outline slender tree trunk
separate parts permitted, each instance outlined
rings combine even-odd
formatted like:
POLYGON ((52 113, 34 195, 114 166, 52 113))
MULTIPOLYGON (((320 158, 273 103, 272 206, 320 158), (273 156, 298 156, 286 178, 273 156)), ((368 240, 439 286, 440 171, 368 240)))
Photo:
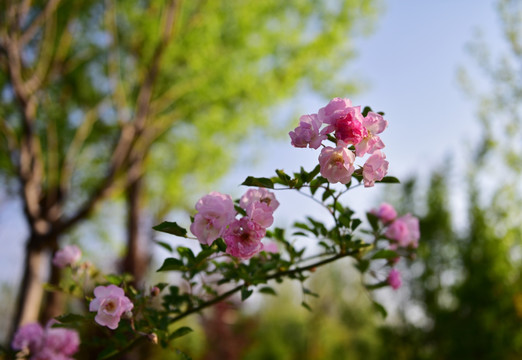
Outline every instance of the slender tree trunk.
POLYGON ((43 295, 43 284, 44 282, 42 265, 46 263, 46 256, 45 249, 40 246, 40 242, 32 235, 27 243, 25 256, 24 271, 22 281, 20 285, 16 304, 15 317, 13 322, 10 336, 10 340, 12 340, 14 333, 19 326, 32 322, 37 322, 43 295))
MULTIPOLYGON (((63 293, 55 291, 48 291, 45 296, 45 300, 40 318, 42 324, 46 324, 49 320, 63 314, 64 309, 65 305, 65 297, 63 293)), ((50 275, 48 282, 51 286, 58 286, 60 282, 62 273, 61 269, 56 266, 52 265, 52 256, 49 260, 50 275)))
POLYGON ((139 287, 142 283, 147 269, 149 258, 148 248, 146 242, 145 237, 142 232, 142 225, 145 221, 141 205, 141 200, 143 195, 144 181, 143 177, 139 177, 131 183, 127 189, 127 252, 123 264, 123 271, 131 274, 134 278, 134 285, 139 287))

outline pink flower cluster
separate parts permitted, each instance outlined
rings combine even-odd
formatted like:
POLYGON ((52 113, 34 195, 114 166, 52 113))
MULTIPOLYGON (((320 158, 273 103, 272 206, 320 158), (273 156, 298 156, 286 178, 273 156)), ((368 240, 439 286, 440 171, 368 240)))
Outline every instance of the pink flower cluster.
POLYGON ((227 246, 227 253, 241 259, 248 259, 263 250, 263 245, 261 241, 266 233, 266 229, 274 222, 273 213, 279 205, 273 193, 263 188, 258 189, 249 189, 240 199, 239 206, 245 211, 246 215, 238 219, 233 200, 229 195, 225 195, 218 192, 212 192, 204 196, 197 202, 195 207, 198 211, 190 228, 191 232, 195 235, 202 244, 209 245, 222 236, 227 246))
POLYGON ((364 117, 361 112, 360 106, 352 106, 350 99, 334 98, 324 107, 320 109, 317 114, 305 115, 301 116, 299 126, 289 133, 292 145, 296 147, 317 149, 322 145, 322 141, 327 139, 329 134, 333 133, 336 140, 336 147, 324 146, 319 157, 321 175, 333 183, 348 184, 355 170, 354 162, 356 157, 362 157, 366 154, 371 154, 362 167, 363 182, 365 187, 373 187, 376 181, 381 181, 388 171, 388 162, 385 155, 379 150, 386 147, 378 135, 384 131, 388 123, 380 114, 370 112, 364 117), (352 145, 354 150, 348 148, 352 145))
POLYGON ((30 360, 45 360, 49 359, 62 360, 73 360, 72 355, 76 353, 79 348, 80 340, 77 332, 73 330, 62 328, 51 328, 55 321, 51 320, 44 329, 39 323, 30 323, 23 326, 18 329, 15 334, 11 345, 14 350, 28 350, 30 355, 30 360))
POLYGON ((112 284, 108 286, 97 286, 94 290, 95 299, 92 300, 89 305, 89 311, 93 312, 97 310, 97 314, 95 317, 95 321, 102 326, 106 326, 112 330, 116 329, 122 316, 133 309, 133 305, 129 298, 125 296, 123 289, 112 284))
MULTIPOLYGON (((419 223, 418 219, 410 214, 409 213, 401 217, 397 217, 397 213, 393 206, 384 202, 379 208, 371 211, 371 213, 375 215, 385 227, 384 235, 390 242, 389 248, 392 250, 396 250, 401 247, 404 248, 417 248, 420 236, 419 223)), ((392 269, 389 274, 387 280, 390 286, 395 289, 397 289, 402 285, 400 273, 397 269, 392 269)), ((398 258, 391 261, 394 263, 398 262, 398 258)))
POLYGON ((82 255, 81 251, 77 246, 73 245, 67 245, 62 249, 56 252, 54 256, 52 261, 54 265, 60 268, 63 268, 67 266, 71 266, 78 262, 82 255))

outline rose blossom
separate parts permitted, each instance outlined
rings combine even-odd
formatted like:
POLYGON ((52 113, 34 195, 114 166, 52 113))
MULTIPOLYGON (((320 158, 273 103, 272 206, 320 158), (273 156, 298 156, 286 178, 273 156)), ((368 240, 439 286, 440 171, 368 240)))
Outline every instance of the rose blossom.
POLYGON ((391 269, 387 279, 388 284, 395 290, 396 290, 400 288, 402 284, 401 275, 399 271, 395 269, 391 269))
POLYGON ((265 236, 266 230, 256 223, 251 220, 247 217, 244 217, 231 223, 224 235, 224 239, 227 246, 226 252, 231 255, 243 259, 248 259, 263 250, 263 246, 261 239, 265 236))
POLYGON ((267 228, 272 225, 274 219, 272 210, 267 203, 258 201, 257 202, 253 202, 248 205, 246 211, 247 215, 250 219, 264 228, 267 228))
POLYGON ((397 213, 393 206, 387 203, 382 203, 378 209, 375 209, 370 212, 375 215, 376 215, 383 224, 387 224, 391 222, 397 217, 397 213))
POLYGON ((394 220, 388 228, 385 234, 386 237, 391 240, 397 241, 400 246, 405 247, 411 246, 415 249, 418 245, 418 241, 420 236, 419 226, 419 222, 417 218, 408 213, 408 214, 394 220))
POLYGON ((196 236, 201 243, 210 245, 213 241, 222 236, 226 228, 234 219, 236 214, 232 198, 228 195, 222 194, 218 192, 212 192, 203 197, 197 202, 195 207, 198 212, 194 217, 194 221, 190 227, 191 232, 196 236))
POLYGON ((319 130, 322 124, 318 118, 317 114, 313 114, 309 115, 304 115, 300 117, 300 122, 298 127, 293 131, 289 132, 291 139, 291 143, 294 147, 305 148, 308 146, 311 148, 316 149, 320 147, 323 140, 324 140, 328 137, 322 133, 321 135, 319 130))
POLYGON ((362 123, 363 126, 366 130, 366 134, 363 138, 359 143, 355 145, 356 151, 356 156, 361 157, 367 153, 371 154, 385 147, 385 145, 377 134, 382 133, 389 123, 379 114, 371 112, 369 112, 366 117, 363 118, 362 123))
POLYGON ((13 340, 11 345, 13 349, 17 350, 21 350, 27 347, 32 353, 36 351, 42 346, 43 340, 44 331, 41 325, 37 323, 30 323, 20 327, 16 332, 13 340))
POLYGON ((54 256, 52 261, 54 265, 60 268, 64 268, 64 267, 73 265, 80 259, 82 254, 80 249, 74 245, 67 245, 62 249, 56 252, 54 256))
POLYGON ((30 352, 31 360, 45 360, 49 359, 64 360, 72 360, 72 355, 78 351, 80 341, 77 331, 63 328, 51 328, 55 321, 51 320, 44 329, 40 324, 36 323, 27 324, 18 329, 15 334, 12 346, 14 350, 22 350, 27 348, 30 352))
POLYGON ((125 313, 132 310, 133 305, 129 298, 125 296, 123 289, 112 284, 108 286, 99 286, 94 289, 95 300, 94 298, 89 305, 89 311, 98 311, 94 321, 103 326, 106 326, 113 330, 117 328, 121 317, 125 313))
POLYGON ((375 182, 383 179, 387 172, 389 163, 384 159, 386 158, 385 154, 378 150, 373 155, 368 158, 366 162, 363 166, 363 179, 365 187, 370 187, 374 186, 375 182))
POLYGON ((356 145, 368 134, 362 123, 364 118, 360 111, 360 106, 353 107, 349 99, 333 98, 328 105, 320 109, 318 115, 320 121, 329 125, 321 131, 321 134, 327 134, 335 131, 335 135, 338 140, 348 144, 356 145))
POLYGON ((355 159, 355 155, 341 143, 341 146, 335 147, 337 148, 327 147, 323 148, 319 157, 320 169, 321 175, 330 181, 328 182, 335 183, 339 182, 343 184, 348 184, 351 180, 351 176, 355 170, 353 164, 355 159))
POLYGON ((265 188, 260 188, 256 189, 248 189, 245 193, 240 200, 240 207, 246 210, 251 203, 258 202, 262 202, 268 205, 272 212, 278 208, 279 204, 275 197, 274 193, 270 192, 265 188))

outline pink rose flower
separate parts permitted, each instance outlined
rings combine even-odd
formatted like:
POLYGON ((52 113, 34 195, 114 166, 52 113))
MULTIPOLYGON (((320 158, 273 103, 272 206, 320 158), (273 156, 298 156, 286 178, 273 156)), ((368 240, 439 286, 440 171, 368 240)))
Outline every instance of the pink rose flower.
POLYGON ((344 146, 339 146, 335 148, 329 147, 323 148, 319 157, 320 169, 321 175, 327 179, 331 183, 335 183, 339 182, 343 184, 347 184, 351 181, 351 177, 355 169, 354 168, 353 164, 355 160, 355 155, 349 149, 344 146))
POLYGON ((248 205, 246 211, 248 217, 254 222, 258 224, 263 228, 267 228, 273 224, 274 219, 273 215, 273 211, 267 203, 258 201, 257 202, 253 202, 248 205))
POLYGON ((11 345, 13 349, 17 350, 21 350, 27 348, 33 353, 37 351, 41 346, 43 342, 44 330, 40 324, 36 323, 29 323, 18 328, 15 334, 11 345))
POLYGON ((63 268, 67 266, 71 266, 76 263, 80 259, 82 254, 80 249, 74 245, 67 245, 62 249, 56 252, 54 256, 52 261, 54 265, 60 268, 63 268))
POLYGON ((391 269, 387 279, 389 285, 395 290, 399 289, 400 288, 402 284, 401 275, 399 271, 395 269, 391 269))
POLYGON ((80 341, 77 331, 63 328, 51 328, 55 321, 51 320, 44 329, 40 324, 33 323, 22 326, 16 333, 12 345, 13 349, 18 350, 29 349, 32 360, 46 360, 50 359, 63 360, 72 360, 72 355, 77 352, 79 348, 80 341))
POLYGON ((325 107, 320 109, 318 114, 319 120, 329 125, 321 131, 321 134, 328 134, 335 131, 335 135, 338 140, 348 144, 356 145, 365 137, 367 132, 362 123, 363 117, 360 111, 360 106, 352 107, 350 99, 335 98, 325 107))
POLYGON ((327 135, 321 134, 319 130, 322 124, 320 120, 318 119, 317 114, 312 114, 310 115, 304 115, 300 117, 300 123, 298 127, 293 131, 289 132, 291 139, 291 143, 294 147, 305 148, 308 146, 311 148, 316 149, 320 147, 323 140, 327 139, 327 135))
POLYGON ((194 221, 190 227, 191 232, 196 236, 201 243, 210 245, 213 241, 222 236, 226 228, 234 219, 236 214, 232 198, 228 195, 222 194, 218 192, 212 192, 203 197, 197 202, 195 207, 198 212, 194 217, 194 221))
POLYGON ((226 253, 241 259, 248 259, 260 252, 264 248, 261 239, 265 236, 266 230, 256 223, 251 220, 247 217, 242 218, 234 221, 225 232, 224 239, 227 246, 226 253))
POLYGON ((384 159, 386 158, 385 154, 380 151, 376 151, 373 155, 368 158, 366 162, 363 166, 363 181, 365 187, 370 187, 374 186, 375 182, 383 179, 387 172, 389 163, 384 159))
POLYGON ((279 204, 274 194, 265 188, 259 188, 257 189, 248 189, 245 193, 240 200, 240 207, 246 210, 251 203, 257 202, 261 202, 266 203, 273 212, 278 208, 279 204))
MULTIPOLYGON (((56 354, 60 354, 66 356, 70 356, 77 352, 79 348, 80 340, 77 332, 75 331, 63 328, 54 328, 48 327, 44 343, 44 347, 50 352, 56 354)), ((52 357, 50 358, 54 359, 57 357, 52 357)))
POLYGON ((379 114, 371 112, 370 111, 364 119, 363 117, 362 124, 366 130, 366 134, 363 138, 359 143, 355 145, 356 151, 356 156, 361 157, 367 153, 372 154, 376 151, 381 149, 385 147, 385 145, 377 134, 382 133, 389 123, 379 114))
POLYGON ((274 242, 269 242, 268 244, 264 245, 263 250, 268 253, 274 253, 274 254, 279 252, 279 250, 277 244, 274 242))
POLYGON ((418 219, 410 214, 407 214, 393 221, 386 231, 385 236, 389 239, 397 242, 399 246, 406 247, 410 246, 414 248, 418 248, 418 241, 420 237, 419 224, 418 219))
POLYGON ((377 210, 375 209, 370 212, 376 215, 383 224, 387 224, 393 221, 397 217, 397 213, 393 206, 387 203, 382 203, 378 209, 377 210))
POLYGON ((133 305, 129 298, 125 296, 123 289, 112 284, 108 286, 99 286, 94 289, 95 300, 94 298, 89 305, 89 311, 97 311, 97 315, 95 317, 95 321, 99 324, 107 327, 113 330, 117 328, 121 317, 125 313, 132 310, 133 305))

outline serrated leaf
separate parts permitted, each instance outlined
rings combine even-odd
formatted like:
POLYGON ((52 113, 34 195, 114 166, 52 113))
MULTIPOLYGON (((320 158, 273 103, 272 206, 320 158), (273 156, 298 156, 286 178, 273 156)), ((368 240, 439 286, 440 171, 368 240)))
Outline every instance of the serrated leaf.
POLYGON ((274 185, 271 179, 262 177, 258 178, 250 176, 245 179, 245 181, 240 185, 250 186, 254 186, 273 189, 274 185))
POLYGON ((180 259, 172 258, 167 258, 162 265, 157 271, 157 272, 168 271, 174 271, 183 270, 185 267, 183 263, 180 259))
POLYGON ((181 247, 181 246, 177 248, 177 250, 178 254, 182 257, 183 257, 187 258, 191 263, 195 258, 195 256, 191 249, 186 247, 181 247))
POLYGON ((253 290, 249 290, 247 286, 243 286, 241 289, 241 300, 244 301, 253 293, 253 290))
POLYGON ((193 332, 193 331, 190 327, 184 326, 185 327, 181 327, 176 330, 169 335, 169 340, 173 340, 173 339, 181 337, 193 332))
POLYGON ((397 253, 397 252, 390 250, 382 249, 375 253, 371 258, 372 259, 393 259, 398 257, 399 256, 397 253))
POLYGON ((167 233, 181 237, 187 238, 187 230, 178 225, 176 222, 170 222, 166 221, 153 227, 154 230, 167 233))
POLYGON ((375 182, 382 183, 400 183, 399 179, 395 177, 391 176, 386 176, 381 180, 375 182))
POLYGON ((168 251, 172 253, 173 251, 173 249, 171 245, 165 242, 160 241, 156 240, 153 241, 158 245, 162 247, 168 251))
POLYGON ((272 288, 267 286, 268 287, 263 287, 259 289, 259 292, 265 294, 273 295, 277 295, 276 291, 272 288))
POLYGON ((335 194, 335 191, 331 189, 326 189, 328 190, 325 190, 322 196, 322 200, 323 202, 331 196, 335 194))

